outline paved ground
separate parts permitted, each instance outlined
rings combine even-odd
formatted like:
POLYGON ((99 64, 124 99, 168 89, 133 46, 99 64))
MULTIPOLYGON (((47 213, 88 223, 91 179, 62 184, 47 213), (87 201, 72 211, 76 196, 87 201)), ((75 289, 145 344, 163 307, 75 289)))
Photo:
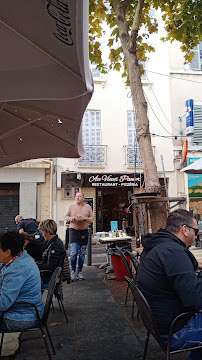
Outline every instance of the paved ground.
MULTIPOLYGON (((49 320, 49 326, 53 341, 56 348, 56 355, 53 356, 53 360, 59 360, 63 359, 72 360, 131 360, 142 359, 144 343, 146 332, 141 322, 137 318, 131 319, 132 301, 132 297, 130 293, 127 306, 124 304, 126 288, 126 283, 114 280, 108 280, 104 269, 99 269, 99 265, 106 260, 105 246, 99 244, 92 246, 92 262, 93 266, 84 266, 85 281, 78 281, 71 284, 64 284, 64 303, 70 323, 66 323, 63 313, 59 310, 57 302, 54 300, 55 312, 51 310, 49 320)), ((40 333, 38 331, 33 333, 23 333, 20 337, 20 347, 14 355, 2 357, 6 360, 46 360, 48 359, 40 333)), ((151 338, 147 360, 165 360, 166 358, 159 348, 155 340, 151 338)), ((171 356, 173 360, 186 360, 189 352, 171 356)), ((197 250, 198 257, 202 256, 197 250)))
MULTIPOLYGON (((63 313, 59 311, 57 303, 55 301, 55 312, 51 311, 49 319, 49 326, 53 341, 56 348, 56 355, 53 356, 53 360, 59 360, 63 359, 74 360, 117 360, 142 359, 143 348, 145 336, 145 330, 141 323, 135 318, 131 320, 132 298, 130 294, 127 306, 124 305, 126 286, 125 282, 118 282, 115 280, 107 280, 106 275, 104 270, 100 270, 97 266, 84 266, 85 281, 78 281, 69 285, 65 284, 64 289, 64 303, 69 319, 69 324, 66 323, 63 313)), ((3 358, 6 360, 10 359, 21 360, 47 360, 47 356, 42 340, 38 331, 34 333, 25 333, 20 336, 20 347, 14 356, 3 358)), ((164 360, 165 358, 155 341, 151 339, 147 360, 164 360)), ((187 355, 172 356, 174 360, 187 359, 187 355)))

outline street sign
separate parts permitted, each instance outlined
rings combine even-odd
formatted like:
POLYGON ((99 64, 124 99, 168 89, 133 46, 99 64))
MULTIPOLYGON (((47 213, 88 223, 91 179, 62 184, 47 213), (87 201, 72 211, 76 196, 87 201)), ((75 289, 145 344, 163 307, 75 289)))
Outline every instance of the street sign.
POLYGON ((189 136, 193 135, 194 133, 194 113, 193 109, 194 105, 194 100, 192 99, 190 99, 186 101, 186 135, 189 136))

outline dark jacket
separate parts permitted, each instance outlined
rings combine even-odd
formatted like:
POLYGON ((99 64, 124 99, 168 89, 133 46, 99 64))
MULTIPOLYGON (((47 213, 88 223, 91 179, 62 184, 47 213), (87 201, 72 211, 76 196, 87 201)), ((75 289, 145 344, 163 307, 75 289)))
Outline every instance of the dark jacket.
POLYGON ((35 234, 33 233, 38 232, 38 226, 35 219, 29 218, 27 219, 22 219, 17 226, 18 231, 19 230, 23 229, 23 231, 28 233, 29 234, 35 234))
MULTIPOLYGON (((138 273, 138 286, 143 293, 150 305, 153 313, 155 317, 161 334, 167 334, 172 321, 176 316, 185 311, 202 309, 202 278, 195 274, 198 264, 193 254, 189 251, 181 240, 171 233, 161 228, 157 233, 145 235, 142 239, 144 249, 142 253, 138 273)), ((180 323, 176 331, 181 329, 186 323, 187 319, 180 323)))
POLYGON ((63 243, 56 234, 52 239, 45 243, 44 251, 42 255, 42 261, 38 262, 37 264, 39 268, 40 272, 42 270, 49 270, 50 272, 51 273, 45 272, 44 271, 44 276, 43 276, 45 284, 50 279, 51 275, 57 267, 63 267, 64 260, 66 253, 66 251, 63 243))
POLYGON ((42 259, 42 255, 44 250, 44 246, 40 240, 32 239, 25 247, 25 249, 30 256, 36 261, 34 262, 41 261, 42 259))

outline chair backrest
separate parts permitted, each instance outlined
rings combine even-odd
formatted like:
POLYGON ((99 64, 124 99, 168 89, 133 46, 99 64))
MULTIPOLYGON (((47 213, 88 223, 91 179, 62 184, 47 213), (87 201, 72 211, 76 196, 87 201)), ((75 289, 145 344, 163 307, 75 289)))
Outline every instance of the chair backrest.
POLYGON ((160 338, 160 334, 154 316, 148 303, 144 296, 135 283, 130 279, 126 277, 126 279, 129 285, 138 309, 143 323, 148 332, 151 333, 156 340, 159 344, 162 350, 164 351, 162 343, 160 338))
POLYGON ((44 309, 44 313, 42 318, 42 322, 45 323, 46 323, 49 314, 50 308, 52 302, 52 298, 54 293, 54 291, 57 285, 60 280, 60 276, 62 269, 61 267, 57 267, 54 271, 52 275, 50 280, 50 284, 48 288, 48 291, 46 300, 44 309))
POLYGON ((62 276, 62 280, 63 282, 67 282, 68 284, 71 283, 71 276, 69 262, 68 255, 66 251, 66 254, 63 265, 62 276))
POLYGON ((135 270, 135 282, 137 285, 138 281, 138 271, 139 263, 136 257, 129 251, 127 251, 127 255, 129 256, 135 270))
POLYGON ((121 257, 122 260, 125 268, 129 277, 134 280, 133 274, 127 259, 125 255, 122 251, 117 245, 116 248, 121 257))

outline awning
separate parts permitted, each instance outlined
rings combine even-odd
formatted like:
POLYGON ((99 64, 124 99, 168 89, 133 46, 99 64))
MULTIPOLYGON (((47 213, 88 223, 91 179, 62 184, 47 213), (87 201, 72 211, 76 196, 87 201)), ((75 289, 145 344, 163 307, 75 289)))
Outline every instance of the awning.
POLYGON ((195 161, 191 164, 187 166, 180 170, 180 172, 184 172, 190 174, 202 174, 202 158, 200 159, 199 159, 195 161))
POLYGON ((88 0, 21 0, 15 1, 7 0, 0 3, 0 40, 1 46, 0 69, 0 167, 25 160, 46 157, 62 157, 75 158, 83 155, 83 148, 81 139, 80 128, 82 117, 93 92, 93 81, 89 67, 88 44, 88 0))

